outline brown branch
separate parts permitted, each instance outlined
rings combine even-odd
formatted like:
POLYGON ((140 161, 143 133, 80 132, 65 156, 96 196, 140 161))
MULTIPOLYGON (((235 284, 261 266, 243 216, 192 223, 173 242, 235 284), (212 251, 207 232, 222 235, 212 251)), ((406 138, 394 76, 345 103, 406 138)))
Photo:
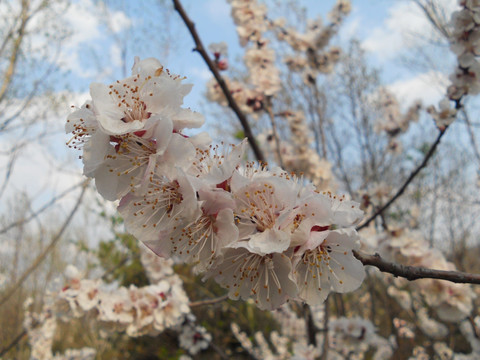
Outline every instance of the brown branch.
POLYGON ((353 253, 355 257, 365 265, 368 265, 376 267, 383 272, 389 273, 397 277, 402 277, 407 279, 410 281, 427 278, 445 280, 457 283, 463 283, 480 284, 480 275, 456 271, 437 270, 421 267, 403 265, 385 261, 378 253, 371 255, 359 252, 354 250, 353 253))
POLYGON ((208 54, 195 28, 195 24, 189 18, 179 0, 173 0, 174 8, 179 14, 189 31, 195 43, 194 51, 198 52, 206 63, 222 90, 226 98, 231 109, 234 111, 242 126, 245 134, 254 153, 257 160, 261 162, 265 162, 264 156, 261 150, 257 144, 247 119, 234 99, 223 78, 218 71, 217 67, 208 54))
POLYGON ((445 133, 447 128, 443 128, 445 129, 440 130, 436 140, 432 145, 421 163, 410 175, 401 187, 397 191, 393 197, 386 203, 381 207, 372 215, 361 225, 357 227, 357 231, 369 225, 375 218, 381 214, 395 202, 404 192, 408 186, 418 174, 426 165, 435 152, 439 144, 441 139, 445 133))
POLYGON ((317 344, 316 338, 317 328, 314 322, 311 308, 308 304, 304 303, 303 306, 303 314, 305 321, 308 340, 308 344, 310 345, 316 346, 317 344))
POLYGON ((89 182, 88 180, 84 182, 82 191, 78 198, 76 203, 74 207, 71 211, 67 218, 64 222, 60 230, 50 242, 48 246, 37 257, 32 264, 22 275, 16 283, 7 290, 5 295, 1 298, 0 302, 0 306, 4 304, 16 291, 31 274, 45 259, 48 254, 55 246, 59 240, 78 209, 81 203, 89 182))
POLYGON ((21 20, 20 26, 17 31, 16 29, 17 37, 13 42, 11 55, 8 61, 8 66, 3 75, 4 80, 0 88, 0 102, 3 100, 7 93, 8 88, 12 81, 15 72, 21 45, 22 44, 28 22, 31 18, 28 12, 30 5, 29 1, 23 0, 21 4, 22 7, 20 16, 21 20))
POLYGON ((192 302, 188 305, 191 307, 196 307, 200 306, 209 305, 221 302, 226 300, 227 298, 228 300, 228 294, 226 294, 222 296, 216 298, 192 302))
POLYGON ((269 116, 271 123, 272 128, 272 132, 275 142, 275 149, 277 154, 278 160, 280 167, 284 168, 284 165, 280 147, 280 140, 277 131, 276 127, 275 116, 273 112, 271 99, 267 98, 266 108, 265 110, 269 116))
POLYGON ((24 330, 16 336, 11 343, 7 345, 3 348, 0 351, 0 358, 5 354, 7 353, 21 341, 27 334, 27 330, 24 330))
POLYGON ((13 228, 27 223, 39 215, 53 205, 59 200, 70 193, 74 189, 81 186, 85 182, 83 181, 67 189, 63 192, 56 196, 52 198, 38 210, 33 213, 29 216, 23 219, 14 222, 6 226, 0 230, 0 234, 3 234, 9 230, 13 228))

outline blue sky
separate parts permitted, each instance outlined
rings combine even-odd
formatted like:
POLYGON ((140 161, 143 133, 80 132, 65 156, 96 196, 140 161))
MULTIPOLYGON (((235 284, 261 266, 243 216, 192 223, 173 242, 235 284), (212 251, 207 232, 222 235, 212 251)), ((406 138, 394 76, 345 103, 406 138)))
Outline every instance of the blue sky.
MULTIPOLYGON (((83 35, 83 43, 81 36, 77 36, 75 43, 79 50, 85 45, 103 54, 104 64, 103 74, 96 73, 93 64, 85 54, 74 56, 82 66, 72 69, 71 85, 79 92, 88 91, 88 84, 92 81, 108 82, 124 76, 121 70, 130 68, 134 55, 145 57, 153 56, 159 58, 171 71, 184 75, 195 84, 193 92, 185 99, 188 106, 195 107, 201 99, 205 82, 210 76, 208 70, 198 54, 192 52, 193 44, 189 34, 176 13, 171 11, 171 1, 165 1, 163 7, 146 0, 140 10, 131 8, 131 3, 123 4, 112 2, 110 14, 116 21, 118 32, 116 36, 130 42, 133 35, 144 23, 149 22, 158 27, 158 32, 163 32, 164 22, 148 19, 149 15, 160 19, 167 18, 170 35, 166 42, 170 41, 168 54, 155 42, 149 46, 150 38, 144 37, 145 44, 129 51, 124 66, 118 56, 119 50, 109 37, 104 36, 105 28, 100 21, 93 21, 90 16, 89 32, 83 35), (152 13, 145 12, 144 9, 152 9, 152 13)), ((413 29, 422 33, 427 25, 419 15, 411 1, 360 0, 353 2, 353 9, 336 41, 345 44, 346 40, 354 36, 362 41, 367 49, 371 52, 369 57, 372 64, 383 68, 382 76, 388 84, 400 81, 407 81, 420 74, 402 69, 398 64, 398 56, 409 50, 403 38, 408 30, 413 29)), ((241 54, 233 22, 229 15, 231 10, 225 0, 207 0, 201 1, 189 0, 182 2, 189 15, 196 25, 198 31, 205 44, 222 41, 228 42, 230 59, 234 59, 241 54)), ((324 18, 335 1, 331 0, 317 1, 305 0, 297 2, 307 7, 308 18, 316 18, 319 14, 324 18)), ((80 0, 76 6, 85 9, 92 5, 90 0, 80 0)), ((77 8, 76 22, 82 27, 77 8)), ((86 10, 81 16, 89 17, 86 10)), ((444 2, 455 3, 450 0, 444 2)))

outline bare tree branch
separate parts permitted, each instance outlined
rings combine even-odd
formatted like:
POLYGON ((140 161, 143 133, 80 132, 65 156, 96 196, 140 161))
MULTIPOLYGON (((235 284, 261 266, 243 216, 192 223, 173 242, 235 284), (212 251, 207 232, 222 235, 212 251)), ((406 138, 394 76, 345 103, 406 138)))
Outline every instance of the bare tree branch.
POLYGON ((224 301, 227 299, 228 299, 228 294, 226 294, 219 297, 211 299, 202 300, 200 301, 190 302, 189 306, 192 307, 196 307, 200 306, 209 305, 224 301))
POLYGON ((357 227, 357 231, 369 225, 375 218, 381 214, 395 202, 404 192, 408 186, 418 174, 427 164, 429 160, 435 152, 439 144, 441 139, 445 133, 447 128, 439 131, 437 138, 428 151, 425 155, 423 160, 419 166, 413 171, 401 187, 397 191, 394 196, 381 207, 372 215, 361 225, 357 227))
POLYGON ((21 20, 20 26, 16 32, 19 35, 14 39, 12 51, 9 60, 9 64, 3 75, 4 79, 0 88, 0 102, 3 100, 7 93, 8 88, 13 78, 18 59, 18 54, 19 54, 21 45, 25 34, 26 28, 28 22, 31 17, 28 13, 30 6, 30 2, 27 0, 22 0, 22 7, 20 16, 21 20))
POLYGON ((445 280, 457 283, 463 283, 480 284, 480 275, 456 271, 452 271, 438 270, 421 267, 402 265, 386 261, 377 253, 370 255, 362 253, 357 251, 353 251, 355 257, 365 265, 368 265, 376 267, 383 272, 389 273, 397 277, 403 277, 410 281, 427 278, 445 280))
POLYGON ((265 158, 255 139, 247 119, 234 99, 223 78, 220 74, 216 66, 206 51, 200 38, 195 28, 195 24, 190 19, 186 13, 179 0, 173 0, 174 7, 181 17, 188 29, 195 43, 195 47, 193 50, 198 52, 204 60, 221 88, 226 98, 231 109, 234 111, 242 126, 245 134, 254 153, 257 160, 261 162, 265 162, 265 158))
POLYGON ((27 334, 27 330, 24 330, 16 336, 12 341, 12 342, 0 350, 0 357, 7 353, 21 341, 27 334))
POLYGON ((44 205, 38 210, 31 214, 30 216, 10 224, 0 230, 0 235, 4 233, 13 228, 26 223, 37 217, 40 214, 48 208, 53 205, 59 200, 68 194, 73 190, 78 187, 83 185, 85 180, 81 180, 83 181, 67 189, 63 192, 58 195, 53 197, 44 205))
POLYGON ((34 261, 30 267, 26 270, 16 282, 16 283, 7 290, 5 295, 1 298, 0 303, 1 307, 16 291, 38 266, 41 264, 48 254, 55 246, 65 231, 81 203, 84 195, 89 183, 89 179, 83 183, 83 188, 81 193, 78 198, 76 203, 72 210, 64 222, 61 228, 57 234, 53 238, 48 245, 42 252, 34 261))

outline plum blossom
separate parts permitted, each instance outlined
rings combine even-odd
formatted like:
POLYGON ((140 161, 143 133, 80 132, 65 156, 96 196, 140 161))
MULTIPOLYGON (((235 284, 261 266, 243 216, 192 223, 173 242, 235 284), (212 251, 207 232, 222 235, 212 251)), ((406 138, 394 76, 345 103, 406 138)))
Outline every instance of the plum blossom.
POLYGON ((195 355, 202 350, 206 349, 209 345, 212 338, 205 328, 200 326, 196 326, 192 324, 187 325, 182 327, 182 330, 179 336, 180 347, 187 350, 191 355, 195 355))
MULTIPOLYGON (((192 128, 202 126, 204 119, 200 114, 181 108, 183 98, 191 89, 191 85, 183 84, 182 78, 169 72, 156 59, 150 58, 141 61, 137 58, 132 69, 132 76, 108 86, 103 84, 95 83, 90 86, 91 100, 68 117, 66 131, 74 134, 68 145, 83 150, 84 174, 95 178, 98 191, 108 200, 115 200, 127 194, 129 190, 144 187, 151 173, 156 170, 159 156, 163 165, 171 160, 174 152, 177 158, 183 156, 189 160, 195 155, 195 148, 187 137, 179 135, 184 128, 188 127, 192 128)), ((176 161, 176 165, 181 165, 181 161, 176 161)))
POLYGON ((444 98, 439 102, 438 111, 435 107, 431 106, 427 109, 428 113, 432 116, 436 124, 439 129, 444 129, 450 125, 455 119, 457 114, 457 110, 451 107, 449 99, 444 98))
MULTIPOLYGON (((359 247, 354 227, 363 215, 358 204, 319 189, 282 169, 253 163, 241 164, 246 148, 246 141, 237 146, 213 147, 207 134, 190 137, 182 133, 183 129, 198 127, 203 123, 203 116, 181 106, 192 86, 181 83, 183 78, 168 71, 155 59, 135 60, 132 76, 109 85, 91 84, 91 100, 69 116, 66 129, 74 134, 69 146, 83 150, 85 174, 95 178, 98 191, 107 199, 120 200, 118 210, 124 218, 127 230, 139 239, 155 254, 165 258, 193 264, 195 272, 204 273, 228 289, 230 299, 253 299, 260 309, 275 309, 291 299, 299 299, 312 304, 323 302, 330 291, 343 292, 352 291, 359 287, 364 277, 363 267, 351 252, 359 247)), ((142 259, 151 269, 147 271, 154 284, 141 290, 134 287, 120 290, 108 299, 103 299, 99 284, 72 274, 69 284, 60 295, 64 307, 76 316, 86 312, 95 312, 107 327, 125 329, 130 336, 160 332, 179 323, 189 309, 165 300, 180 288, 163 278, 174 279, 172 274, 142 255, 142 259)), ((260 26, 249 40, 256 39, 256 47, 249 48, 245 60, 255 78, 262 82, 253 90, 243 89, 237 93, 250 108, 260 110, 266 96, 272 96, 276 81, 274 73, 267 69, 274 64, 275 55, 258 36, 263 30, 260 26)), ((232 1, 238 23, 256 27, 256 17, 262 14, 263 6, 250 2, 232 1)), ((305 131, 301 121, 291 121, 297 132, 305 131)), ((305 135, 298 140, 303 153, 309 154, 304 145, 305 135)))
POLYGON ((311 305, 323 302, 331 291, 342 293, 356 290, 363 281, 365 274, 362 264, 353 257, 352 249, 359 249, 360 246, 354 234, 350 231, 345 230, 323 231, 319 231, 311 230, 310 238, 297 252, 294 263, 297 282, 299 289, 299 297, 311 305))
POLYGON ((239 243, 237 248, 228 248, 225 252, 222 262, 216 266, 213 272, 216 275, 215 280, 222 286, 226 288, 231 299, 236 299, 240 298, 244 299, 253 298, 257 306, 261 309, 274 309, 285 303, 289 297, 295 297, 297 293, 297 287, 292 275, 292 265, 290 259, 285 255, 281 253, 274 253, 262 255, 255 253, 248 245, 239 243))

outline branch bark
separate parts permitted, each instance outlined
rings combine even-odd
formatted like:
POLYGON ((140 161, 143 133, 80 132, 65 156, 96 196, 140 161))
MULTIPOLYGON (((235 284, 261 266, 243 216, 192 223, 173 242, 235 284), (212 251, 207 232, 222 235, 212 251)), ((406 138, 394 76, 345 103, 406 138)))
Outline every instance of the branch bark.
POLYGON ((357 251, 353 251, 354 256, 365 265, 368 265, 376 267, 383 272, 389 273, 397 277, 403 277, 410 281, 427 278, 451 281, 457 283, 463 283, 480 284, 480 275, 456 271, 452 271, 438 270, 421 267, 403 265, 385 261, 377 252, 373 255, 365 254, 357 251))
POLYGON ((196 307, 200 306, 216 304, 217 303, 222 302, 228 299, 228 294, 226 294, 219 297, 210 299, 202 300, 194 302, 192 302, 188 305, 191 307, 196 307))
POLYGON ((234 111, 242 126, 245 134, 254 153, 257 160, 261 162, 265 162, 265 158, 254 137, 250 126, 246 117, 237 104, 223 78, 220 74, 216 66, 206 51, 200 38, 195 28, 195 24, 189 18, 179 0, 173 0, 174 8, 179 14, 189 31, 194 41, 195 45, 194 51, 198 52, 206 63, 222 90, 228 102, 230 108, 234 111))
POLYGON ((420 165, 417 166, 404 183, 397 191, 393 197, 386 203, 381 207, 372 215, 361 225, 357 227, 357 231, 369 225, 375 218, 381 214, 395 202, 404 192, 408 186, 418 174, 426 165, 435 152, 439 144, 441 139, 445 133, 447 128, 439 131, 439 133, 435 141, 430 148, 420 165))
POLYGON ((21 4, 22 6, 20 17, 21 21, 18 30, 16 31, 17 37, 13 41, 12 49, 11 54, 9 58, 9 62, 8 66, 3 75, 4 79, 0 88, 0 101, 1 103, 7 93, 7 91, 15 73, 17 63, 21 45, 25 34, 27 24, 30 18, 30 16, 28 12, 30 7, 30 2, 27 0, 23 0, 21 4))

